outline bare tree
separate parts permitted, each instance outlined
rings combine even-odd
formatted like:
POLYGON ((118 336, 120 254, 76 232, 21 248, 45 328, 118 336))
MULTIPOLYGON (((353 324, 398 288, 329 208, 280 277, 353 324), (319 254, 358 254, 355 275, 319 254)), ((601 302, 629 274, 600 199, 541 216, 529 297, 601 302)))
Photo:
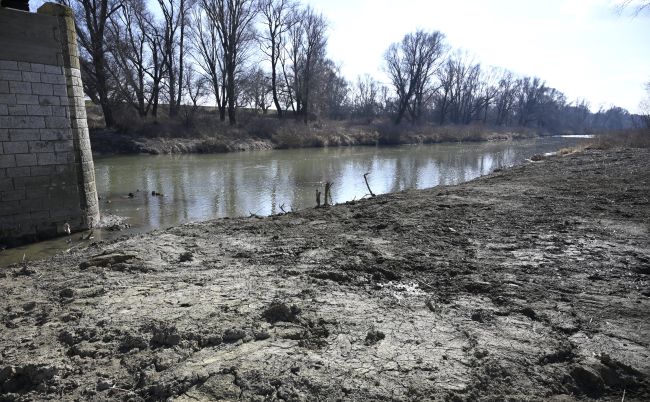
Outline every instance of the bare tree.
POLYGON ((188 21, 189 10, 191 5, 191 0, 158 0, 158 4, 164 20, 163 45, 163 57, 167 75, 167 90, 169 105, 169 116, 172 117, 176 116, 182 99, 184 81, 185 33, 188 21))
POLYGON ((308 121, 312 106, 310 97, 315 88, 317 81, 318 70, 322 67, 325 60, 325 52, 327 41, 325 34, 326 32, 327 24, 322 14, 317 13, 309 6, 304 15, 303 31, 304 37, 302 56, 303 67, 302 71, 303 75, 303 92, 302 94, 303 102, 302 114, 306 123, 308 121))
POLYGON ((517 81, 511 71, 503 70, 500 74, 501 76, 498 82, 497 91, 495 97, 495 124, 498 126, 509 125, 515 102, 517 90, 517 81))
POLYGON ((207 79, 202 75, 196 73, 193 68, 186 68, 183 78, 184 82, 183 86, 186 92, 185 102, 179 107, 184 125, 191 128, 194 124, 200 101, 207 93, 207 79))
POLYGON ((468 55, 462 52, 458 52, 451 60, 451 65, 454 71, 451 97, 450 114, 451 121, 455 124, 467 124, 471 122, 478 106, 476 100, 478 88, 480 84, 481 70, 480 64, 475 63, 468 55))
POLYGON ((634 11, 633 12, 635 16, 636 16, 645 11, 650 10, 650 1, 644 0, 645 1, 635 0, 623 0, 619 2, 618 9, 621 14, 626 8, 633 7, 634 11))
POLYGON ((445 51, 444 35, 438 31, 428 32, 419 30, 414 33, 407 34, 401 42, 392 44, 384 55, 386 71, 390 78, 397 96, 397 115, 394 122, 399 125, 408 109, 414 118, 418 118, 426 101, 432 96, 431 85, 433 75, 439 66, 441 58, 445 51))
POLYGON ((260 5, 260 9, 262 17, 262 28, 259 37, 261 50, 267 58, 270 63, 271 70, 270 74, 272 97, 279 118, 283 117, 283 109, 280 100, 280 96, 278 70, 286 34, 296 22, 296 3, 292 0, 263 0, 260 5))
POLYGON ((545 94, 548 89, 540 78, 536 78, 525 77, 519 80, 516 104, 516 109, 518 120, 518 125, 522 127, 530 126, 533 123, 539 120, 540 107, 545 94))
POLYGON ((647 128, 650 128, 650 82, 645 83, 646 94, 646 98, 641 102, 640 107, 641 111, 641 115, 645 124, 647 128))
POLYGON ((117 68, 110 71, 115 83, 121 94, 120 98, 124 100, 136 110, 139 116, 144 117, 148 114, 153 100, 155 83, 151 82, 150 77, 155 76, 155 72, 156 66, 151 63, 156 56, 149 53, 157 49, 149 43, 150 37, 148 33, 149 23, 153 18, 147 9, 144 0, 123 0, 121 9, 111 17, 109 27, 110 38, 109 43, 110 49, 117 68))
POLYGON ((272 95, 271 82, 270 78, 259 66, 255 66, 248 71, 242 82, 242 94, 244 103, 249 105, 265 114, 273 102, 272 95))
POLYGON ((349 85, 341 73, 340 67, 327 58, 323 64, 316 78, 318 83, 314 85, 314 91, 311 96, 312 107, 310 109, 312 114, 318 118, 325 117, 332 119, 342 119, 348 115, 347 111, 349 108, 349 85))
POLYGON ((202 1, 192 15, 192 34, 193 54, 205 77, 209 80, 213 96, 214 95, 217 108, 221 121, 225 121, 227 100, 226 93, 226 74, 223 54, 223 50, 216 25, 212 19, 208 17, 205 8, 209 3, 202 1))
POLYGON ((355 114, 366 119, 369 123, 374 119, 378 112, 379 101, 378 99, 380 88, 380 84, 369 75, 365 74, 364 76, 358 76, 355 84, 354 99, 354 104, 355 114))
POLYGON ((236 124, 236 90, 238 76, 241 72, 246 49, 255 36, 252 30, 252 23, 258 11, 258 4, 256 0, 201 0, 207 16, 216 27, 223 52, 226 80, 225 80, 228 117, 231 125, 236 124))

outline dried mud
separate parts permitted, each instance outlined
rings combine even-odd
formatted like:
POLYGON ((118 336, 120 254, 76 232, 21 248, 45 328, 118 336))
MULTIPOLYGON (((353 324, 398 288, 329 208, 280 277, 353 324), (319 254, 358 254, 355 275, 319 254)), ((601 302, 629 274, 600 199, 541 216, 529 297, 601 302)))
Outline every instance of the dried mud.
POLYGON ((386 195, 360 202, 266 218, 234 219, 187 225, 92 246, 88 250, 0 270, 0 400, 253 400, 257 401, 468 400, 650 400, 650 153, 646 150, 612 150, 557 157, 496 173, 462 185, 386 195))

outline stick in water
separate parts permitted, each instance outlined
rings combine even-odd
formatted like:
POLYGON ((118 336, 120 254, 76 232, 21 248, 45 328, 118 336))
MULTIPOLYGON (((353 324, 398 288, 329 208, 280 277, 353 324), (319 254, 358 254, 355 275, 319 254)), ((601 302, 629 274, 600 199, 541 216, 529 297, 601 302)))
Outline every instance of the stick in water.
POLYGON ((368 172, 363 175, 365 182, 366 185, 369 192, 369 194, 371 197, 375 197, 375 195, 372 191, 369 185, 367 177, 370 173, 368 172))

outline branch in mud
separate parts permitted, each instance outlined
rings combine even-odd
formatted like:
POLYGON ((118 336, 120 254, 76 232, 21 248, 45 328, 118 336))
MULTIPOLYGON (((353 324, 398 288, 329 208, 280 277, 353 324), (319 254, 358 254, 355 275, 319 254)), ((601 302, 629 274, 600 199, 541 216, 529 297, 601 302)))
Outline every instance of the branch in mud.
POLYGON ((367 177, 370 173, 368 172, 363 175, 365 182, 366 185, 369 192, 370 197, 375 197, 375 195, 372 191, 369 185, 369 183, 367 177))
POLYGON ((321 193, 319 189, 316 189, 316 202, 317 204, 316 208, 319 208, 321 205, 321 193))

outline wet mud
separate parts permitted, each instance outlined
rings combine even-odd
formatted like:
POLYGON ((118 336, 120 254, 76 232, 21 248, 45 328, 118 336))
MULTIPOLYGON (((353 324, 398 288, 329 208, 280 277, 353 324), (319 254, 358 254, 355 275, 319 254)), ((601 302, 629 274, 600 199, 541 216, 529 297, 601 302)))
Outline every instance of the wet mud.
POLYGON ((650 401, 650 152, 646 150, 609 150, 554 157, 506 170, 457 186, 403 192, 350 203, 266 218, 228 219, 187 225, 93 245, 88 249, 0 269, 0 401, 55 400, 128 400, 365 401, 583 400, 650 401))

